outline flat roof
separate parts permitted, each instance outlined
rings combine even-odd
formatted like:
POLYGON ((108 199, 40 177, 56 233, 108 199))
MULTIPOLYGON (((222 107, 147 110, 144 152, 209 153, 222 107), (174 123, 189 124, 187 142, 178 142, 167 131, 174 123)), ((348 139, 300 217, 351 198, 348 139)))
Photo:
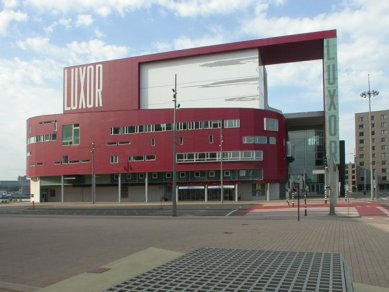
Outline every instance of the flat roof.
POLYGON ((324 39, 332 38, 336 38, 336 30, 322 31, 284 36, 238 42, 188 49, 174 51, 154 54, 135 57, 139 63, 151 62, 168 60, 219 53, 237 51, 256 48, 259 49, 263 64, 266 65, 296 62, 323 59, 323 47, 324 39))
POLYGON ((306 112, 292 113, 284 114, 284 116, 286 120, 287 128, 293 128, 307 126, 307 125, 312 126, 324 126, 325 119, 325 115, 324 111, 315 111, 313 112, 306 112))

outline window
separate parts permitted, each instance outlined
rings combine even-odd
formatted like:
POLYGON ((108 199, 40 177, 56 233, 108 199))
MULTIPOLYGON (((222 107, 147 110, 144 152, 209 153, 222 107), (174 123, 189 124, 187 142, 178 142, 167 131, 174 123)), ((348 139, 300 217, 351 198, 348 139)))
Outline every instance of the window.
POLYGON ((152 161, 156 160, 156 156, 154 155, 146 155, 145 158, 146 161, 152 161))
POLYGON ((387 131, 388 130, 385 129, 381 130, 381 134, 384 135, 388 134, 387 133, 387 131))
POLYGON ((240 120, 238 119, 234 119, 230 120, 225 120, 224 123, 224 128, 239 128, 240 126, 240 120))
POLYGON ((381 171, 382 173, 386 173, 386 168, 382 168, 381 171))
POLYGON ((375 135, 375 131, 371 131, 371 135, 374 136, 375 135))
POLYGON ((362 124, 360 124, 359 127, 359 129, 364 129, 364 125, 362 124))
POLYGON ((180 172, 179 175, 180 178, 185 178, 186 177, 186 173, 184 172, 180 172))
POLYGON ((130 141, 121 141, 116 144, 120 145, 127 145, 131 144, 130 141))
POLYGON ((246 176, 246 170, 239 170, 239 176, 243 177, 246 176))
POLYGON ((231 175, 231 174, 230 170, 225 170, 223 174, 223 176, 228 177, 232 176, 231 175))
POLYGON ((364 166, 364 162, 360 162, 360 166, 364 166))
POLYGON ((386 114, 381 114, 381 121, 385 121, 387 117, 386 118, 386 114))
POLYGON ((264 129, 268 131, 278 131, 278 120, 276 119, 268 118, 264 118, 264 129))
POLYGON ((267 137, 265 136, 255 136, 255 144, 267 144, 267 137))
POLYGON ((165 176, 167 179, 173 178, 172 177, 172 173, 168 172, 170 173, 166 173, 165 176))
POLYGON ((381 163, 382 165, 386 165, 386 160, 382 160, 381 163))
POLYGON ((194 177, 196 178, 200 178, 201 177, 201 173, 199 171, 195 171, 194 173, 194 177))
POLYGON ((276 137, 269 137, 269 144, 276 144, 276 137))
POLYGON ((184 144, 184 139, 181 135, 181 137, 179 137, 179 144, 182 145, 184 144))
POLYGON ((360 147, 359 148, 360 151, 364 151, 364 146, 362 146, 360 147))
POLYGON ((387 122, 381 122, 381 126, 382 128, 386 128, 387 126, 387 122))
POLYGON ((381 140, 382 143, 388 142, 387 141, 386 137, 382 137, 381 140))
POLYGON ((244 136, 243 139, 243 144, 253 144, 254 142, 254 137, 252 136, 244 136))
POLYGON ((154 173, 156 172, 152 173, 152 179, 158 179, 158 173, 154 173))
POLYGON ((359 118, 359 122, 363 122, 364 118, 363 120, 363 116, 362 116, 360 117, 359 118))
POLYGON ((113 155, 111 156, 110 157, 110 163, 113 164, 117 164, 119 160, 117 155, 113 155))
POLYGON ((144 173, 139 173, 138 176, 139 179, 142 180, 145 178, 145 177, 144 173))
POLYGON ((364 132, 359 132, 359 136, 362 137, 364 136, 364 132))
POLYGON ((212 135, 210 135, 209 138, 209 143, 212 144, 213 144, 214 140, 212 135))
POLYGON ((209 171, 208 174, 209 177, 215 177, 215 171, 209 171))
POLYGON ((155 138, 151 138, 151 146, 155 146, 156 144, 156 139, 155 138))
POLYGON ((359 144, 364 144, 364 139, 360 139, 359 142, 359 144))
POLYGON ((131 159, 133 161, 144 161, 144 156, 137 155, 139 156, 132 156, 131 159))
POLYGON ((387 180, 387 176, 382 176, 382 180, 385 181, 387 180))
POLYGON ((65 145, 79 145, 80 141, 80 129, 79 124, 75 124, 73 125, 64 125, 62 128, 62 144, 65 145))
POLYGON ((69 159, 68 156, 63 156, 62 159, 62 163, 64 164, 68 164, 69 163, 69 159))
POLYGON ((381 145, 381 150, 387 150, 387 145, 381 145))

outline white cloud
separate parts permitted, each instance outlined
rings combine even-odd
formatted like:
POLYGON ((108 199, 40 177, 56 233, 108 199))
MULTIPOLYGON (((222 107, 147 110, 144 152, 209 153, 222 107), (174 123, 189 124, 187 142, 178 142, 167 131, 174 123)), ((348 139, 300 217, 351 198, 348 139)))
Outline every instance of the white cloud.
POLYGON ((93 17, 89 14, 81 14, 77 16, 76 25, 81 26, 88 26, 92 24, 94 20, 93 21, 93 17))
POLYGON ((89 41, 82 42, 78 42, 74 41, 68 44, 67 43, 67 48, 65 53, 70 56, 74 63, 79 63, 92 62, 104 60, 110 60, 124 57, 127 55, 128 49, 125 47, 113 45, 109 45, 102 41, 94 39, 89 41))
POLYGON ((17 176, 25 173, 25 157, 26 153, 25 146, 26 120, 30 117, 43 114, 60 113, 62 104, 62 96, 61 81, 56 84, 57 80, 61 80, 62 70, 56 63, 51 60, 33 60, 28 62, 17 59, 5 60, 0 60, 0 94, 0 98, 2 105, 0 108, 0 124, 8 126, 2 128, 1 134, 4 138, 0 146, 0 165, 7 166, 1 174, 1 179, 15 179, 17 176))
POLYGON ((12 22, 19 22, 26 21, 28 18, 27 14, 20 11, 9 10, 5 9, 6 10, 0 11, 0 35, 4 35, 6 33, 9 26, 12 22))
MULTIPOLYGON (((108 16, 110 13, 115 12, 123 15, 127 12, 142 8, 148 8, 153 5, 158 6, 171 11, 182 17, 192 17, 200 15, 223 14, 230 13, 234 11, 243 9, 247 7, 256 0, 242 0, 238 1, 234 0, 186 0, 182 1, 168 0, 152 0, 148 1, 140 0, 126 0, 120 1, 98 0, 85 0, 81 1, 77 0, 59 0, 55 1, 39 0, 27 0, 26 3, 43 11, 59 11, 63 13, 78 12, 86 12, 93 13, 93 12, 102 16, 108 16)), ((284 0, 278 0, 276 4, 282 4, 284 0)))
POLYGON ((18 7, 19 3, 19 1, 15 0, 3 0, 5 10, 6 9, 16 9, 14 8, 18 7))
POLYGON ((153 46, 157 52, 165 51, 178 50, 191 48, 200 47, 211 45, 220 44, 225 42, 225 37, 221 34, 215 34, 213 35, 208 35, 198 38, 192 38, 185 36, 180 37, 176 39, 171 42, 154 42, 153 46))
POLYGON ((60 47, 55 45, 50 42, 49 38, 45 37, 37 37, 33 38, 28 38, 22 41, 17 41, 17 45, 20 49, 33 51, 39 55, 57 60, 65 66, 76 64, 121 58, 126 57, 128 50, 126 47, 113 45, 109 45, 100 40, 96 39, 80 42, 74 41, 69 43, 64 47, 60 47))
POLYGON ((248 7, 248 6, 255 1, 249 0, 243 0, 239 1, 233 0, 201 0, 183 1, 165 0, 156 1, 158 4, 167 9, 174 11, 178 15, 184 17, 192 17, 200 15, 221 14, 225 14, 248 7))

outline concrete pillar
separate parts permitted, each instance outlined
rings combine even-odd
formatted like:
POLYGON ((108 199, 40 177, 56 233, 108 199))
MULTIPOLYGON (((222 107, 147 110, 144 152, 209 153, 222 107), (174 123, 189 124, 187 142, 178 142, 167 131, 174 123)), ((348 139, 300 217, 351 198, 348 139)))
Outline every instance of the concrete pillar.
POLYGON ((238 202, 238 184, 235 184, 235 202, 238 202))
POLYGON ((146 171, 145 176, 145 201, 147 204, 148 200, 148 174, 146 171))
POLYGON ((205 188, 205 202, 209 201, 208 200, 208 185, 205 185, 204 190, 205 188))
POLYGON ((121 173, 119 173, 118 176, 118 202, 121 203, 121 184, 122 186, 121 181, 121 173))
POLYGON ((61 202, 64 203, 64 177, 62 174, 61 179, 61 202))

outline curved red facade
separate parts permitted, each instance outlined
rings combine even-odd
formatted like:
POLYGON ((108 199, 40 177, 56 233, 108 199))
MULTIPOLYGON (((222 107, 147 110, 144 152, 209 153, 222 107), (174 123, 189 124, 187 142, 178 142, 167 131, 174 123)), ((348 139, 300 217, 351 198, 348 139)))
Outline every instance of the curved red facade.
MULTIPOLYGON (((43 137, 49 135, 56 135, 56 139, 51 141, 41 141, 29 143, 27 149, 29 154, 27 161, 29 177, 69 175, 87 175, 91 173, 91 150, 93 141, 95 150, 95 174, 154 172, 172 172, 172 130, 159 131, 155 130, 141 133, 113 134, 111 129, 132 126, 141 126, 167 124, 172 124, 172 110, 165 109, 153 110, 98 112, 78 114, 53 115, 30 118, 27 123, 28 137, 43 137), (63 145, 63 125, 79 125, 79 145, 63 145), (129 157, 155 155, 155 160, 145 161, 129 161, 129 157), (110 156, 118 156, 118 163, 111 163, 110 156)), ((271 111, 254 109, 182 109, 177 112, 177 156, 181 153, 215 153, 220 151, 220 135, 223 139, 222 152, 249 151, 263 151, 263 161, 225 161, 225 168, 231 170, 263 168, 263 181, 270 182, 280 182, 286 180, 285 119, 281 114, 271 111), (209 121, 223 121, 223 126, 210 129, 179 129, 179 123, 202 122, 209 121), (275 138, 275 144, 263 143, 244 143, 244 137, 260 137, 275 138), (278 123, 278 131, 268 131, 264 129, 264 122, 265 118, 277 119, 278 123), (224 121, 239 120, 239 127, 233 128, 224 128, 224 121)), ((202 163, 177 163, 177 171, 217 170, 221 167, 217 161, 206 161, 202 163)))

